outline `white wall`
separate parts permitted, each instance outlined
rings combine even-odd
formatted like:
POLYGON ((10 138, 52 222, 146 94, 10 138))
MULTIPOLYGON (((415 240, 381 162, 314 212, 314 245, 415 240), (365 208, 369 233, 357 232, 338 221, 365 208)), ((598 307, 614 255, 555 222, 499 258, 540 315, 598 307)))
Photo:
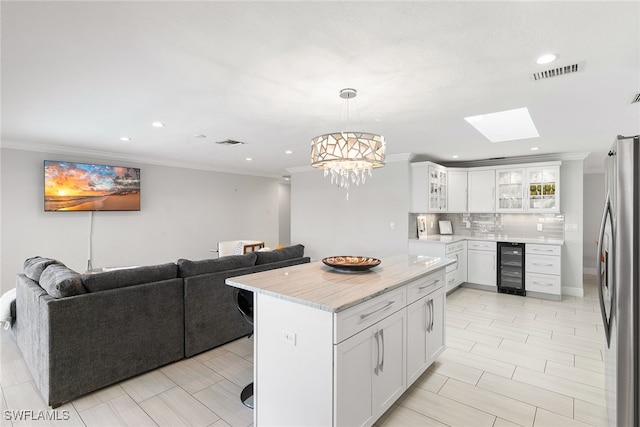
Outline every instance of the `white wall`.
POLYGON ((597 246, 596 246, 603 208, 605 193, 605 182, 604 173, 588 173, 584 175, 584 205, 583 264, 585 273, 592 274, 596 274, 597 246))
POLYGON ((407 161, 388 162, 385 167, 373 171, 373 176, 367 179, 366 184, 351 188, 348 202, 346 198, 346 191, 330 183, 330 177, 324 178, 322 172, 317 170, 292 173, 291 183, 291 225, 292 243, 303 243, 306 247, 305 253, 316 261, 328 256, 345 255, 368 255, 382 252, 389 253, 406 253, 408 245, 408 214, 410 207, 410 196, 409 167, 407 161), (394 229, 390 228, 390 223, 394 223, 394 229))
POLYGON ((93 219, 93 267, 136 265, 147 265, 166 262, 174 262, 179 258, 200 259, 217 257, 209 250, 222 240, 251 239, 264 240, 266 245, 276 247, 279 242, 279 185, 277 179, 223 173, 92 158, 84 158, 2 148, 0 177, 1 185, 1 291, 6 291, 15 285, 15 273, 22 271, 22 263, 26 258, 39 255, 58 259, 71 268, 81 272, 87 269, 90 212, 43 212, 43 163, 44 159, 79 161, 137 167, 141 168, 141 212, 95 212, 93 219))
POLYGON ((561 189, 561 208, 565 218, 565 230, 568 224, 577 224, 577 231, 565 231, 565 244, 562 248, 562 293, 568 295, 583 296, 583 231, 584 227, 583 218, 583 160, 562 160, 560 181, 561 189))
POLYGON ((279 188, 279 244, 286 246, 289 246, 291 241, 291 187, 290 183, 280 183, 279 188))

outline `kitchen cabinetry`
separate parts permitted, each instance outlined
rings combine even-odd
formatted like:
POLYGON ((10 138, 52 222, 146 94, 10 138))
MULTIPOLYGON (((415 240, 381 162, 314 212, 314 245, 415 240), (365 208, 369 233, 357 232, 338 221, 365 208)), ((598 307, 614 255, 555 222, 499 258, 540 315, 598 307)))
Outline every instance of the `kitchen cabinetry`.
POLYGON ((425 255, 442 258, 455 259, 457 262, 446 267, 445 281, 446 287, 447 294, 463 283, 467 281, 467 243, 465 239, 457 242, 448 243, 437 241, 431 241, 409 240, 409 253, 413 255, 425 255))
POLYGON ((497 169, 496 172, 496 212, 523 212, 525 205, 525 192, 524 188, 525 184, 525 168, 520 168, 516 169, 497 169))
POLYGON ((405 307, 335 346, 336 374, 336 406, 335 425, 370 425, 389 408, 406 389, 405 338, 405 307))
POLYGON ((409 304, 407 308, 407 384, 413 383, 435 360, 445 349, 444 325, 445 319, 445 289, 442 282, 435 275, 427 283, 414 286, 414 292, 409 287, 409 304))
POLYGON ((467 241, 467 282, 479 285, 490 286, 497 289, 497 274, 496 267, 497 263, 496 254, 496 242, 484 241, 467 241))
POLYGON ((479 170, 473 169, 468 169, 468 212, 491 212, 495 211, 495 169, 483 169, 479 170))
POLYGON ((411 163, 412 212, 442 212, 447 211, 447 171, 446 167, 430 162, 411 163))
POLYGON ((255 309, 254 338, 254 390, 255 394, 254 425, 308 425, 339 426, 347 425, 370 426, 409 388, 407 362, 428 356, 424 370, 445 347, 444 310, 444 274, 448 261, 435 258, 397 255, 382 258, 383 268, 364 274, 346 274, 335 271, 318 262, 229 278, 227 284, 254 292, 255 309), (424 327, 430 328, 426 350, 409 334, 407 317, 409 302, 424 301, 424 327), (308 392, 310 384, 313 388, 312 399, 308 392), (419 356, 412 353, 422 348, 419 356), (443 298, 436 297, 439 289, 443 298))
POLYGON ((545 166, 526 168, 527 183, 528 203, 526 208, 528 212, 559 212, 560 208, 559 197, 560 197, 559 166, 545 166))
POLYGON ((467 212, 467 203, 468 199, 467 188, 468 173, 466 169, 447 168, 448 192, 447 208, 449 212, 467 212))
POLYGON ((527 244, 525 247, 525 289, 528 295, 532 295, 534 293, 543 295, 534 295, 541 297, 548 297, 552 299, 561 300, 561 246, 551 245, 545 245, 527 244))

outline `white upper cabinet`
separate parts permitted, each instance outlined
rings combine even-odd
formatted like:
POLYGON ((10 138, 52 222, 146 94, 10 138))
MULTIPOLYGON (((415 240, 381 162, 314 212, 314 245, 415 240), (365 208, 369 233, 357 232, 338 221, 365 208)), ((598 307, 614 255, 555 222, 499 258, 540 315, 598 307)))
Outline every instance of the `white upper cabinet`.
POLYGON ((525 208, 527 212, 560 212, 560 169, 559 165, 550 165, 546 166, 530 167, 526 169, 528 202, 525 208))
POLYGON ((468 169, 468 212, 495 212, 495 169, 483 169, 480 170, 474 169, 468 169))
POLYGON ((526 206, 525 195, 525 188, 526 180, 524 167, 515 169, 496 169, 496 212, 523 212, 526 206))
POLYGON ((467 192, 467 169, 462 169, 450 168, 447 170, 448 188, 448 194, 447 207, 449 212, 467 212, 467 201, 468 197, 467 192))
POLYGON ((447 211, 447 169, 440 165, 430 162, 411 163, 412 210, 412 212, 443 212, 447 211))

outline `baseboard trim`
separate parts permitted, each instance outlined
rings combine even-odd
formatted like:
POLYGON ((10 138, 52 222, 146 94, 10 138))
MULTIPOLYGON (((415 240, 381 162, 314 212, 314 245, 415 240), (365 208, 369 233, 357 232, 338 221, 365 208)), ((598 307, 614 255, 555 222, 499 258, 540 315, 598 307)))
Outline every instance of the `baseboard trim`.
POLYGON ((565 295, 579 297, 581 298, 584 297, 584 292, 582 288, 572 287, 562 287, 562 295, 565 295))

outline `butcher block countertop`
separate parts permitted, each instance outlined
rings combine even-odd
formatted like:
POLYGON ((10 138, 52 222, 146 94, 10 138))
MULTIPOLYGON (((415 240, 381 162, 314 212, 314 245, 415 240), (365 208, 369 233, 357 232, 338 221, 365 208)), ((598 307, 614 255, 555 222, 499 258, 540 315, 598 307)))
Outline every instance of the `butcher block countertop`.
POLYGON ((227 285, 279 298, 331 312, 338 312, 392 290, 431 273, 442 269, 456 261, 450 259, 402 254, 380 257, 381 264, 363 272, 342 272, 325 265, 320 261, 234 277, 226 279, 227 285))

